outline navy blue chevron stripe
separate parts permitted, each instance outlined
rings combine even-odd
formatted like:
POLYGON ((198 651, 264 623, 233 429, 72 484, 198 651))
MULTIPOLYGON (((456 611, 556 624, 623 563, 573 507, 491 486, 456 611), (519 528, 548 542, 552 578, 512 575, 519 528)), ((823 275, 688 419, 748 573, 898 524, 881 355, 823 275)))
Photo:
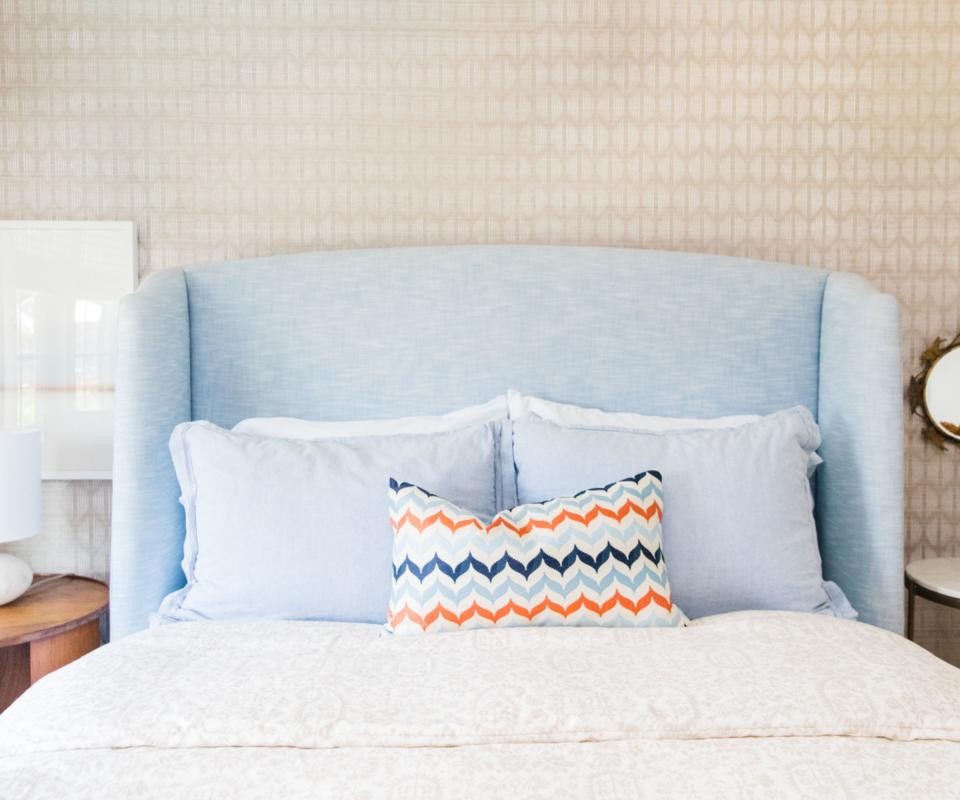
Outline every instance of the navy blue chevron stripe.
POLYGON ((627 554, 608 544, 594 557, 575 546, 571 552, 559 560, 541 550, 526 564, 506 554, 489 566, 470 554, 458 564, 450 565, 436 555, 421 567, 407 557, 398 565, 394 564, 393 571, 395 581, 408 571, 421 580, 437 569, 456 582, 471 568, 490 580, 508 567, 513 571, 527 578, 542 565, 546 566, 562 575, 578 561, 596 570, 612 558, 630 568, 640 559, 645 558, 657 566, 662 562, 662 551, 659 546, 653 554, 640 542, 627 554))

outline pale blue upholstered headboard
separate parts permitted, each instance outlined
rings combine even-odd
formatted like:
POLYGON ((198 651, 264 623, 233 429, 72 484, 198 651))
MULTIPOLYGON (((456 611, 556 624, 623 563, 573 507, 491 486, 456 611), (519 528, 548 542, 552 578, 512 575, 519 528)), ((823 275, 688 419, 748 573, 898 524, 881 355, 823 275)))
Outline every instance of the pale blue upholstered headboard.
POLYGON ((184 582, 180 566, 184 522, 166 442, 174 425, 198 417, 229 427, 246 416, 283 415, 332 420, 438 413, 486 400, 510 387, 577 404, 663 415, 702 416, 768 412, 803 403, 817 416, 822 430, 824 463, 817 474, 817 514, 826 577, 840 583, 865 621, 899 631, 902 626, 902 413, 898 310, 894 300, 853 275, 734 258, 607 248, 488 246, 341 251, 276 257, 155 273, 122 304, 115 450, 111 596, 112 635, 116 638, 143 627, 163 596, 184 582))

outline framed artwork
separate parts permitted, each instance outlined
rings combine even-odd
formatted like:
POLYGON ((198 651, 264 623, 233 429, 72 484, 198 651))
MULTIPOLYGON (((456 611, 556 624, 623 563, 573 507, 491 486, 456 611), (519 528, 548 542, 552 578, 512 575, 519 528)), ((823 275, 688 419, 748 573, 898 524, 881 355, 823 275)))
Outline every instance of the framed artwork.
POLYGON ((134 290, 137 283, 136 234, 133 222, 0 221, 0 428, 40 428, 42 440, 42 466, 44 479, 110 479, 112 472, 112 440, 118 307, 120 298, 134 290))

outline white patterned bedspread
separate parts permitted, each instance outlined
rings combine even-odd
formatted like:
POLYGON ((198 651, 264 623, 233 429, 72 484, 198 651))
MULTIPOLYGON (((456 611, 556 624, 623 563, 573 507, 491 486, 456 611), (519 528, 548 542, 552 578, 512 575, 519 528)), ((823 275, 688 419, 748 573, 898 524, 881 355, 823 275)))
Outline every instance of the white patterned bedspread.
POLYGON ((811 797, 922 798, 960 797, 960 672, 899 637, 862 624, 811 615, 751 612, 712 617, 685 629, 515 629, 390 638, 372 626, 299 622, 185 623, 145 632, 106 647, 43 679, 0 717, 0 796, 15 798, 391 798, 417 800, 452 797, 515 798, 811 797))

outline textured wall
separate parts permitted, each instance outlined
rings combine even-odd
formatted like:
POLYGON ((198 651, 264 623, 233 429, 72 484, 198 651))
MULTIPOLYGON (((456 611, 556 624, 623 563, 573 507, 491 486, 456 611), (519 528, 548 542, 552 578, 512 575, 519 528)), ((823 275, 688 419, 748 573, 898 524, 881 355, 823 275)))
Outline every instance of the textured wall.
MULTIPOLYGON (((134 218, 139 228, 142 272, 193 262, 322 248, 435 243, 536 242, 620 245, 726 253, 856 271, 897 296, 904 307, 905 365, 911 371, 925 341, 960 328, 960 3, 945 0, 884 2, 790 0, 468 1, 92 2, 88 0, 0 0, 0 218, 134 218)), ((109 519, 108 489, 98 483, 48 485, 46 532, 26 545, 38 568, 106 573, 109 519)), ((943 455, 921 442, 914 423, 908 425, 908 556, 960 554, 960 449, 943 455)), ((922 602, 921 642, 960 663, 960 618, 922 602)))

